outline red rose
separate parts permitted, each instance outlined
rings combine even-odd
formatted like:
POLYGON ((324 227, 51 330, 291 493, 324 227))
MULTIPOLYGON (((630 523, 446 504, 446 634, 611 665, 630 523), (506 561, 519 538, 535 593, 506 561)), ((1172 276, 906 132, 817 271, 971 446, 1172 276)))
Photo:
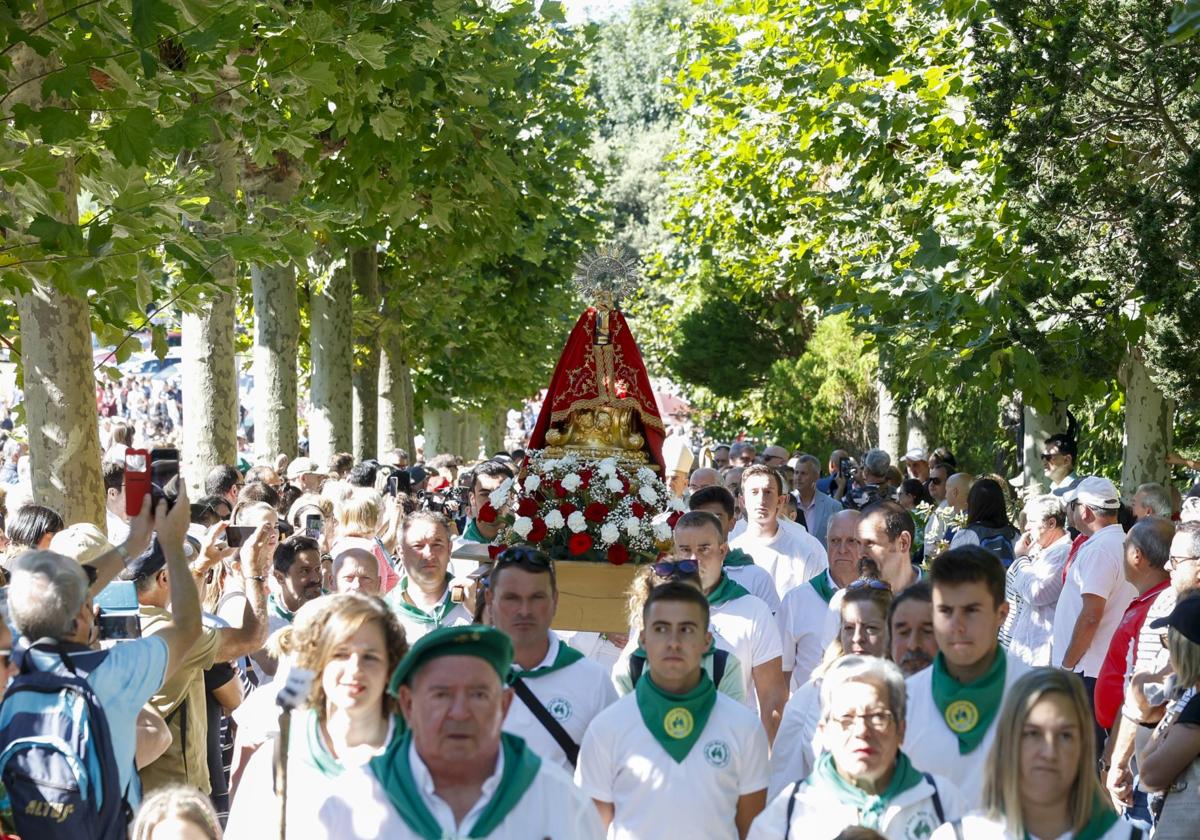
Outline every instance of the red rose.
POLYGON ((683 514, 681 512, 677 511, 670 514, 666 520, 668 524, 673 530, 683 514))
POLYGON ((527 497, 519 498, 517 511, 519 516, 530 517, 534 516, 538 511, 538 506, 534 499, 527 497))
POLYGON ((614 565, 621 565, 625 563, 629 560, 629 554, 625 546, 618 543, 611 546, 607 552, 607 558, 610 563, 614 565))
POLYGON ((638 502, 633 502, 631 506, 631 513, 636 517, 640 519, 644 517, 646 512, 645 506, 638 502))
POLYGON ((578 509, 570 502, 563 502, 557 508, 563 517, 568 517, 578 509))
POLYGON ((483 522, 488 523, 494 523, 497 517, 497 510, 488 502, 483 505, 478 514, 478 519, 483 522))
POLYGON ((583 469, 578 474, 581 480, 582 486, 587 486, 591 481, 594 473, 589 469, 583 469))
POLYGON ((497 556, 505 550, 506 546, 500 545, 488 545, 487 548, 489 559, 495 560, 497 556))
POLYGON ((568 495, 566 490, 562 487, 561 483, 556 481, 553 485, 554 492, 557 498, 563 498, 568 495))
POLYGON ((540 543, 546 537, 548 530, 544 521, 540 518, 535 518, 526 539, 529 543, 533 544, 540 543))
POLYGON ((586 533, 576 533, 571 536, 568 542, 568 547, 569 553, 573 556, 577 556, 585 553, 590 550, 593 544, 592 537, 586 533))
POLYGON ((584 518, 592 522, 600 523, 604 520, 608 513, 608 509, 603 503, 597 502, 591 502, 584 510, 584 518))

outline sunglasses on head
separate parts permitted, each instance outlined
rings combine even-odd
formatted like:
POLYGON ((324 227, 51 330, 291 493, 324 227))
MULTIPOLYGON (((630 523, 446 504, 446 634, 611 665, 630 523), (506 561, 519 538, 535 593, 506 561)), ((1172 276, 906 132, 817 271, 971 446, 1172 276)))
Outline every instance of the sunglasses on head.
POLYGON ((868 588, 883 591, 891 591, 891 587, 887 582, 873 578, 859 578, 847 585, 846 590, 853 591, 868 588))
POLYGON ((697 574, 699 569, 697 561, 689 559, 674 561, 665 561, 653 564, 652 568, 655 575, 661 578, 672 578, 687 575, 697 574))
POLYGON ((525 546, 513 546, 502 551, 495 559, 495 565, 510 564, 517 564, 541 568, 550 568, 552 563, 548 555, 536 549, 525 546))

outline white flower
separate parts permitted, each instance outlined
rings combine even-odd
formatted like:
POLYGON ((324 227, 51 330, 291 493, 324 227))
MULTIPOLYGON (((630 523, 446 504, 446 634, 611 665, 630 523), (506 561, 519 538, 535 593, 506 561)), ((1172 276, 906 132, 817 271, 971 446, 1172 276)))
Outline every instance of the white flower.
POLYGON ((535 492, 539 489, 541 482, 541 478, 535 474, 530 474, 525 478, 524 485, 524 489, 527 494, 531 494, 535 492))
POLYGON ((638 494, 641 499, 648 504, 657 504, 658 498, 653 487, 644 484, 639 489, 638 494))
POLYGON ((643 484, 651 484, 656 480, 656 476, 654 472, 647 467, 643 467, 638 470, 637 475, 638 481, 643 484))
POLYGON ((493 508, 498 510, 505 506, 509 500, 509 496, 513 483, 512 479, 505 479, 498 487, 489 494, 489 501, 493 508))
POLYGON ((568 474, 562 479, 561 484, 564 490, 569 493, 573 493, 580 488, 582 482, 581 477, 576 473, 573 472, 568 474))
POLYGON ((665 521, 654 524, 653 528, 655 540, 659 542, 666 542, 672 538, 672 530, 668 524, 665 521))
POLYGON ((622 524, 625 531, 631 537, 636 536, 639 532, 641 525, 641 520, 636 517, 627 517, 622 524))
POLYGON ((544 519, 545 524, 548 530, 558 530, 564 526, 565 520, 561 512, 556 509, 547 514, 544 519))
POLYGON ((526 538, 532 529, 533 523, 531 518, 522 516, 517 518, 512 525, 512 530, 519 535, 522 539, 526 538))
POLYGON ((669 502, 669 507, 673 510, 681 512, 685 511, 686 507, 682 499, 678 497, 673 497, 669 502))
POLYGON ((607 523, 601 527, 600 534, 600 538, 603 543, 607 545, 611 545, 619 539, 620 533, 619 529, 615 524, 607 523))
POLYGON ((608 476, 613 476, 616 474, 617 466, 617 460, 614 458, 606 458, 598 463, 598 471, 601 475, 608 476))
POLYGON ((587 523, 582 512, 575 510, 567 519, 567 527, 574 533, 579 533, 585 531, 587 527, 587 523))
POLYGON ((605 482, 606 489, 613 493, 617 493, 623 491, 623 485, 619 479, 615 478, 608 478, 605 482))

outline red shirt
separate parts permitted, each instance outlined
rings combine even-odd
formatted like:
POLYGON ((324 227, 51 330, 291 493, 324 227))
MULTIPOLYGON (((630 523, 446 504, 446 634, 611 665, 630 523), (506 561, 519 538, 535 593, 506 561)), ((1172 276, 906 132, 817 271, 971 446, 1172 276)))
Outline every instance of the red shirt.
POLYGON ((1154 601, 1170 584, 1169 578, 1135 598, 1127 608, 1111 639, 1107 653, 1097 677, 1094 693, 1095 712, 1097 723, 1105 729, 1111 728, 1124 701, 1124 683, 1127 670, 1136 657, 1139 632, 1154 601))

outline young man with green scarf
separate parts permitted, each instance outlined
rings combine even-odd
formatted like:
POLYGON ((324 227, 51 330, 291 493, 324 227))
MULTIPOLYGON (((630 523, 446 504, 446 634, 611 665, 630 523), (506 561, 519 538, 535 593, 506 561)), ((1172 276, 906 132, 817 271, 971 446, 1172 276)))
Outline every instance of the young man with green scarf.
POLYGON ((738 657, 746 675, 745 704, 758 712, 769 738, 773 739, 788 697, 787 680, 781 666, 782 652, 778 626, 767 605, 730 578, 722 563, 729 550, 721 524, 716 516, 702 511, 690 511, 677 521, 674 534, 676 560, 693 560, 698 566, 701 585, 710 607, 710 630, 715 634, 717 647, 726 649, 738 657))
POLYGON ((1009 610, 1005 597, 1005 572, 997 556, 977 546, 967 546, 942 553, 934 559, 929 572, 933 595, 933 620, 938 649, 933 665, 908 678, 908 721, 904 749, 917 767, 955 780, 970 811, 980 808, 987 759, 995 734, 995 724, 1007 689, 1030 668, 1005 652, 997 638, 1009 610))
POLYGON ((451 597, 449 565, 451 540, 449 522, 441 513, 419 511, 408 515, 402 525, 401 538, 401 552, 404 575, 399 583, 384 599, 398 616, 410 644, 436 628, 473 624, 473 616, 463 604, 454 602, 451 597))
MULTIPOLYGON (((780 607, 780 598, 770 573, 754 563, 753 559, 744 550, 731 548, 725 556, 724 571, 728 577, 765 602, 773 613, 777 613, 780 607)), ((723 486, 718 484, 697 489, 689 498, 689 510, 710 512, 719 519, 727 541, 736 521, 736 501, 732 493, 723 486)))
POLYGON ((643 628, 640 640, 650 665, 631 693, 609 707, 593 721, 584 738, 575 778, 581 790, 593 799, 604 823, 609 826, 609 840, 680 837, 710 840, 744 840, 755 817, 763 807, 768 776, 767 741, 759 720, 743 705, 718 692, 699 663, 711 643, 708 599, 692 585, 671 581, 652 590, 643 609, 643 628))
POLYGON ((600 840, 604 833, 593 806, 557 765, 540 759, 520 738, 500 731, 514 697, 505 685, 514 652, 508 636, 493 628, 474 625, 436 629, 415 642, 392 676, 390 690, 396 694, 410 733, 371 766, 410 833, 403 835, 389 834, 390 840, 441 840, 446 837, 497 840, 526 840, 543 837, 600 840))
POLYGON ((952 781, 921 772, 899 748, 905 733, 905 676, 893 662, 873 656, 848 655, 836 661, 823 677, 821 688, 821 718, 818 731, 824 750, 808 777, 790 782, 755 821, 748 840, 834 840, 847 826, 860 826, 877 832, 890 840, 927 840, 940 824, 963 817, 962 798, 952 781))
POLYGON ((544 760, 558 764, 568 773, 573 772, 579 745, 592 719, 618 698, 607 670, 560 640, 550 627, 556 612, 558 593, 553 562, 545 553, 525 546, 513 546, 498 555, 487 579, 485 597, 491 623, 513 640, 514 658, 510 682, 516 695, 505 719, 504 731, 520 737, 544 760))

